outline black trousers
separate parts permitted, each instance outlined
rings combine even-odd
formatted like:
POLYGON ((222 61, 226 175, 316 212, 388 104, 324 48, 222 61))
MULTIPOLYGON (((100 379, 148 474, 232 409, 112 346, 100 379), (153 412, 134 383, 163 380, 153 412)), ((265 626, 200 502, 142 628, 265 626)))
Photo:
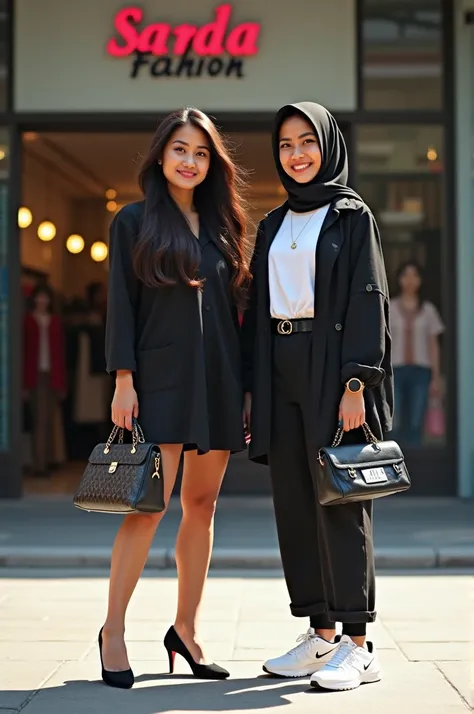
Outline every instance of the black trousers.
POLYGON ((317 445, 312 437, 315 410, 310 401, 311 333, 299 333, 288 336, 273 336, 273 356, 272 431, 269 461, 278 536, 284 573, 291 601, 291 613, 297 617, 310 617, 312 626, 329 629, 337 621, 346 625, 345 633, 354 635, 366 633, 364 623, 375 621, 375 579, 372 528, 372 502, 362 502, 337 506, 323 507, 319 504, 316 491, 317 445))

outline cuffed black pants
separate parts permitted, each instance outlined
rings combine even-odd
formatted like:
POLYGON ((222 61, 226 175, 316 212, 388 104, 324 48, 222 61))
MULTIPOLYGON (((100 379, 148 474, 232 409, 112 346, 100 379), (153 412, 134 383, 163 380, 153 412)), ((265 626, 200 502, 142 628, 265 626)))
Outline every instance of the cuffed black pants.
POLYGON ((375 580, 372 529, 372 502, 365 502, 323 507, 319 504, 316 491, 317 447, 312 436, 314 428, 314 406, 310 403, 311 333, 298 333, 288 336, 275 335, 273 339, 273 356, 272 431, 269 461, 278 536, 284 573, 291 601, 291 613, 297 617, 310 617, 312 625, 321 628, 333 628, 335 622, 342 622, 346 633, 352 635, 364 635, 365 623, 375 621, 375 580))

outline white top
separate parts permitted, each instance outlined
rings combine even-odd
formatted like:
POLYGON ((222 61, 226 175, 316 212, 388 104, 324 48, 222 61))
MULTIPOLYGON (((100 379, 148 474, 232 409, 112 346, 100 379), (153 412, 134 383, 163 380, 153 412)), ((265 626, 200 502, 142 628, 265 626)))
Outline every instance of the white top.
POLYGON ((278 232, 274 239, 269 252, 269 275, 270 307, 271 317, 279 319, 297 319, 312 318, 314 314, 314 297, 316 248, 323 222, 329 209, 329 204, 314 211, 303 213, 296 213, 288 211, 278 232), (295 249, 291 249, 292 239, 298 244, 295 249))
POLYGON ((421 309, 411 316, 406 313, 399 298, 393 298, 390 303, 390 326, 392 338, 392 362, 394 366, 403 366, 409 364, 431 367, 430 348, 431 337, 439 336, 444 330, 444 325, 436 308, 431 302, 425 301, 422 305, 421 309))
POLYGON ((47 314, 45 315, 35 315, 35 318, 38 324, 40 334, 39 349, 38 372, 49 372, 51 368, 51 361, 49 339, 49 327, 51 320, 50 316, 47 314))

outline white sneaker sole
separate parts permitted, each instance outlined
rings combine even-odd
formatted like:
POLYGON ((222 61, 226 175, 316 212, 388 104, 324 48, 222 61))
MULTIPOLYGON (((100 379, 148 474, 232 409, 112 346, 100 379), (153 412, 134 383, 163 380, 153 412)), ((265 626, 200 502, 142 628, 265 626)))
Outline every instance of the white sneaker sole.
POLYGON ((362 684, 373 683, 377 682, 381 680, 381 672, 375 672, 363 676, 355 680, 342 682, 320 682, 315 679, 310 682, 311 686, 333 691, 344 691, 356 689, 362 684))
POLYGON ((262 666, 263 671, 268 674, 284 678, 301 678, 310 676, 319 671, 327 662, 322 662, 319 666, 298 670, 284 670, 276 668, 271 668, 266 665, 262 666))

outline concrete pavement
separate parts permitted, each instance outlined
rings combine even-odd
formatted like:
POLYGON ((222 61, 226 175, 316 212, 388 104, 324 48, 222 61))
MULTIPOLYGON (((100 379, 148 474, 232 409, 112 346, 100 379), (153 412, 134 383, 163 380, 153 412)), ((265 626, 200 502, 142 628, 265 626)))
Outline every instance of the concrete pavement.
POLYGON ((279 573, 250 571, 213 572, 208 581, 201 619, 201 631, 209 656, 230 669, 231 679, 224 682, 208 682, 192 679, 184 661, 176 658, 177 674, 169 677, 162 639, 174 616, 177 588, 174 573, 150 571, 141 579, 130 607, 127 626, 128 650, 138 683, 131 691, 114 691, 101 683, 96 636, 103 619, 107 592, 106 574, 99 571, 3 570, 0 576, 0 713, 40 714, 155 714, 169 712, 222 712, 275 713, 289 705, 296 714, 316 711, 320 714, 429 714, 463 714, 473 706, 473 579, 471 575, 438 573, 387 574, 378 578, 378 622, 368 630, 379 649, 384 670, 382 682, 363 686, 354 692, 330 693, 309 689, 308 680, 276 680, 262 674, 261 661, 292 646, 297 635, 307 627, 306 621, 290 618, 285 587, 279 573))
MULTIPOLYGON (((111 547, 120 520, 118 516, 85 513, 73 508, 71 496, 46 497, 36 496, 17 501, 0 501, 0 567, 73 567, 82 566, 105 567, 109 564, 111 547)), ((375 540, 377 568, 474 568, 474 501, 464 502, 457 499, 397 497, 379 500, 375 504, 375 540)), ((271 500, 263 497, 223 497, 219 501, 216 517, 216 534, 212 565, 216 568, 280 568, 280 561, 271 500)), ((153 567, 168 568, 174 566, 174 544, 180 518, 179 502, 175 497, 157 533, 148 564, 153 567)))

